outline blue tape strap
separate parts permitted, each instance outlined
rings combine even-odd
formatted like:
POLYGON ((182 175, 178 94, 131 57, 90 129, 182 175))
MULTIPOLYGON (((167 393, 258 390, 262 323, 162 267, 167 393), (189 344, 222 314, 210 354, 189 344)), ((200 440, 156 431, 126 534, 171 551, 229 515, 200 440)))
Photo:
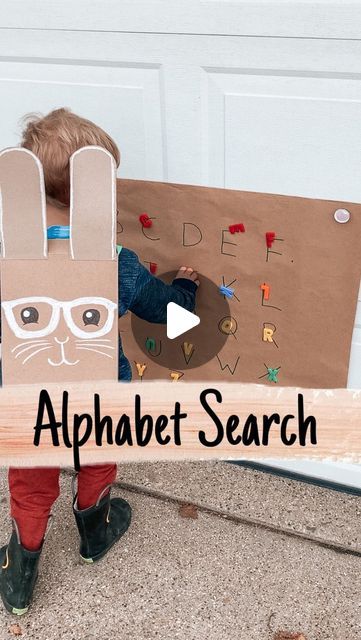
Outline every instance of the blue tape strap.
POLYGON ((47 228, 47 238, 50 239, 69 239, 70 237, 70 226, 60 225, 54 225, 47 228))
POLYGON ((219 287, 219 289, 220 293, 228 298, 232 298, 234 293, 234 289, 232 289, 223 285, 219 287))

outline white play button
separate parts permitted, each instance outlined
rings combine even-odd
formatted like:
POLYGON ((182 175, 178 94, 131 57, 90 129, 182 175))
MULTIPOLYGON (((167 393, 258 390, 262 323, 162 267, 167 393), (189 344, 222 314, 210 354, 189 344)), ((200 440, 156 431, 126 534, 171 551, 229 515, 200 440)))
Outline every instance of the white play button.
POLYGON ((171 302, 167 304, 167 336, 169 339, 173 339, 185 333, 196 326, 200 323, 200 318, 196 315, 186 310, 182 307, 175 303, 171 302))

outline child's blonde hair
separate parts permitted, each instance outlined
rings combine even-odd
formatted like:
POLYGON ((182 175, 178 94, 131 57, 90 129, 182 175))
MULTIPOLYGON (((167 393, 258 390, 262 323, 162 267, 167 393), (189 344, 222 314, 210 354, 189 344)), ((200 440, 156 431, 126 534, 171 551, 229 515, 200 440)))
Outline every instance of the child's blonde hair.
POLYGON ((40 160, 43 166, 46 192, 49 202, 61 207, 69 206, 70 193, 69 164, 70 156, 78 149, 84 146, 93 145, 103 147, 112 154, 118 167, 120 162, 120 153, 118 147, 109 135, 94 123, 73 113, 69 109, 61 108, 51 112, 44 117, 31 114, 25 117, 26 126, 23 131, 21 146, 31 150, 40 160))

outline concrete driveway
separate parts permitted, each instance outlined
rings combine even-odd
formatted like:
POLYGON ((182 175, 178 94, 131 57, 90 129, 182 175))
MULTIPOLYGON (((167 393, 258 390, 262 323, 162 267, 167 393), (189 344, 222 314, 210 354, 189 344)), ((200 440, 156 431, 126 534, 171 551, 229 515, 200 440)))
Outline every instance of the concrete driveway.
MULTIPOLYGON (((302 632, 307 640, 358 640, 361 636, 361 615, 360 498, 320 488, 223 463, 153 463, 121 466, 112 494, 126 496, 133 508, 133 526, 101 562, 93 566, 81 564, 77 553, 78 538, 71 510, 70 471, 62 471, 62 493, 54 509, 55 521, 46 541, 32 608, 26 616, 17 619, 1 609, 0 616, 0 638, 6 640, 21 632, 23 638, 41 640, 107 640, 111 638, 133 640, 273 640, 278 632, 302 632), (180 508, 183 502, 195 504, 181 515, 180 508)), ((4 469, 1 473, 1 543, 7 542, 10 531, 6 477, 4 469)))

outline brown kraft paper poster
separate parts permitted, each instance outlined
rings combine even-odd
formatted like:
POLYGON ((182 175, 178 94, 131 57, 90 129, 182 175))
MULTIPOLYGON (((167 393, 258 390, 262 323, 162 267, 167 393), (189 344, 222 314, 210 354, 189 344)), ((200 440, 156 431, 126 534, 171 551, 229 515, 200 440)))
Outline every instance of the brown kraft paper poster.
POLYGON ((191 266, 199 272, 201 284, 197 297, 195 312, 201 317, 200 325, 175 340, 167 340, 165 326, 137 321, 137 341, 132 334, 130 313, 121 320, 120 327, 125 352, 132 364, 134 379, 139 379, 137 363, 146 365, 141 379, 173 379, 176 372, 180 381, 193 380, 236 381, 245 383, 316 388, 346 388, 351 344, 361 272, 361 205, 345 203, 204 187, 130 180, 118 180, 118 243, 136 252, 142 262, 158 276, 175 272, 182 265, 191 266), (219 333, 227 333, 220 352, 202 364, 202 356, 219 338, 219 333), (218 288, 223 285, 234 291, 227 300, 230 318, 223 318, 225 297, 218 288), (338 223, 333 216, 338 209, 346 209, 351 213, 348 223, 338 223), (144 228, 138 218, 145 213, 152 221, 151 227, 144 228), (230 233, 229 225, 244 224, 244 231, 230 233), (270 234, 268 249, 266 234, 270 234), (159 349, 163 360, 160 366, 159 349))

